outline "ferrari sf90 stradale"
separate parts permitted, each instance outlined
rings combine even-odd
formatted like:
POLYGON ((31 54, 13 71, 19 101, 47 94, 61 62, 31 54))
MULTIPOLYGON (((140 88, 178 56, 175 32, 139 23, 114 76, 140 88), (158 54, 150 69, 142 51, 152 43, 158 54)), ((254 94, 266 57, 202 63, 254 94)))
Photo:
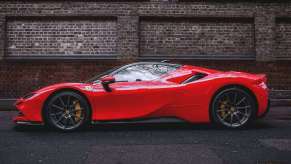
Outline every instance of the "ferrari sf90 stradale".
POLYGON ((161 119, 178 119, 193 123, 205 123, 212 122, 223 127, 234 128, 244 127, 256 119, 264 116, 267 112, 269 107, 268 98, 268 89, 266 85, 266 76, 263 74, 254 74, 230 71, 226 72, 194 66, 188 65, 183 65, 160 62, 139 62, 113 69, 99 75, 84 83, 62 83, 48 86, 28 94, 17 100, 16 106, 20 114, 13 119, 18 124, 44 124, 57 129, 65 131, 70 131, 75 130, 91 123, 101 123, 139 121, 161 119))

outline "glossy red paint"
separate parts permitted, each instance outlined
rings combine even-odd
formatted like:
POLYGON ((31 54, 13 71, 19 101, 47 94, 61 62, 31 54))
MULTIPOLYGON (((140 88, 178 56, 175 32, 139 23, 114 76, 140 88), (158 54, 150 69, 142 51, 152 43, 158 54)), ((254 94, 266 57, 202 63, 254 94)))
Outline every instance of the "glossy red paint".
POLYGON ((266 111, 268 103, 268 90, 265 86, 266 76, 239 72, 225 72, 187 65, 184 65, 176 70, 165 75, 158 79, 151 81, 117 82, 110 85, 112 92, 106 92, 100 83, 64 83, 52 85, 33 92, 33 96, 18 99, 16 103, 16 107, 22 114, 14 118, 14 121, 43 122, 42 111, 47 98, 56 92, 66 89, 74 90, 84 95, 87 99, 91 107, 92 113, 92 120, 96 121, 107 120, 116 120, 159 117, 176 117, 191 122, 210 122, 209 109, 212 99, 216 92, 223 87, 230 85, 239 85, 249 89, 256 98, 258 109, 257 116, 261 115, 266 111), (203 73, 207 75, 203 78, 189 83, 183 84, 182 82, 197 73, 203 73))

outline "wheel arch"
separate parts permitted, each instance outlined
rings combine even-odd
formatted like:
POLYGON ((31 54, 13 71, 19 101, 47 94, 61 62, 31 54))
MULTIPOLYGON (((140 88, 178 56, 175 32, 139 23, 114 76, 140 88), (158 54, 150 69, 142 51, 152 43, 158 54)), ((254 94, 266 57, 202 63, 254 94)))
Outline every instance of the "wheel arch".
POLYGON ((42 113, 41 111, 43 121, 45 120, 44 117, 44 111, 45 107, 51 98, 55 95, 59 93, 67 91, 74 92, 80 95, 85 99, 88 104, 90 112, 90 118, 89 116, 90 120, 92 116, 92 106, 88 98, 85 94, 78 90, 73 88, 61 88, 59 89, 58 89, 49 94, 47 98, 44 102, 42 108, 42 113))
POLYGON ((250 94, 250 96, 254 98, 256 107, 256 116, 257 118, 258 106, 258 100, 255 94, 247 87, 243 85, 239 84, 229 84, 218 88, 214 93, 211 98, 211 100, 209 104, 209 117, 212 122, 213 120, 213 119, 211 115, 212 105, 213 102, 216 95, 220 93, 222 91, 226 89, 233 88, 239 88, 245 91, 249 94, 250 94))

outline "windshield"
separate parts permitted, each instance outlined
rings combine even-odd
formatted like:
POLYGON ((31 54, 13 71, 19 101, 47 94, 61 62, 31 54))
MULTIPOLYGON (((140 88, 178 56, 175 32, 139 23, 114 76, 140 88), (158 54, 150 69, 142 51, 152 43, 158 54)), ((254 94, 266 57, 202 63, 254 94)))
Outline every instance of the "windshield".
POLYGON ((98 74, 90 79, 84 82, 88 83, 95 82, 95 83, 99 82, 99 79, 104 76, 110 74, 116 70, 120 68, 121 67, 115 67, 113 68, 108 70, 100 74, 98 74))

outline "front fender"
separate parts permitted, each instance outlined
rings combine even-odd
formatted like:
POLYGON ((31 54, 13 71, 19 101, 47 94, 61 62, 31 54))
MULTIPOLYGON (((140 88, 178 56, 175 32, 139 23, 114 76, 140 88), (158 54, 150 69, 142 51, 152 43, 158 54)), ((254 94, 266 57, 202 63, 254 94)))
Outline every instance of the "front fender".
POLYGON ((20 115, 14 118, 14 121, 28 121, 43 122, 42 113, 42 109, 43 109, 46 102, 50 96, 62 90, 75 90, 82 93, 86 96, 88 91, 86 91, 85 86, 87 85, 83 84, 78 84, 78 86, 76 82, 76 85, 71 85, 65 84, 67 85, 62 84, 58 84, 46 87, 43 88, 32 93, 34 95, 28 98, 20 98, 16 101, 15 105, 18 111, 19 110, 20 111, 20 115))

